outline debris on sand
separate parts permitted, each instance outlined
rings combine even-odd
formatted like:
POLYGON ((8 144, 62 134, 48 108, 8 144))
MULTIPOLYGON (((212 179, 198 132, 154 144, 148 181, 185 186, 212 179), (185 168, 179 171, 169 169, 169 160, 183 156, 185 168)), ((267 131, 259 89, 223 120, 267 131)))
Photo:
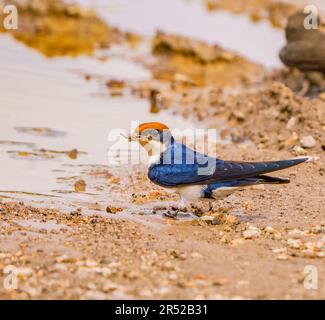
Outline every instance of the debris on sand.
POLYGON ((86 190, 86 182, 82 179, 80 179, 76 181, 74 185, 75 192, 85 192, 86 190))
POLYGON ((262 75, 263 67, 244 58, 234 53, 227 51, 216 45, 210 45, 204 42, 177 35, 169 34, 158 31, 152 41, 152 52, 159 60, 151 68, 155 78, 169 81, 174 80, 175 74, 182 74, 182 79, 186 79, 186 82, 201 86, 208 84, 228 85, 233 84, 246 84, 262 75))

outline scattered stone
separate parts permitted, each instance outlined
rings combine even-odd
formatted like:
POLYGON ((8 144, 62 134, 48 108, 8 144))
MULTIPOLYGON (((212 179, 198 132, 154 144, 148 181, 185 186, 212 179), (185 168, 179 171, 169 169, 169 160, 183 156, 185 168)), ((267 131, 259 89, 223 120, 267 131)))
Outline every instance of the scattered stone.
POLYGON ((66 271, 68 269, 66 265, 61 263, 56 263, 54 266, 55 269, 61 271, 66 271))
POLYGON ((313 227, 312 226, 311 233, 316 234, 318 234, 325 233, 325 226, 318 225, 313 227))
POLYGON ((59 263, 72 263, 76 261, 76 259, 68 256, 65 254, 63 255, 62 255, 56 258, 55 261, 59 263))
POLYGON ((294 230, 290 230, 288 233, 288 237, 295 239, 302 238, 305 234, 304 232, 298 229, 292 229, 294 230))
POLYGON ((281 248, 273 248, 272 251, 274 253, 282 254, 287 253, 287 248, 285 247, 281 248))
POLYGON ((203 255, 198 252, 192 252, 191 255, 191 257, 196 258, 201 258, 202 256, 203 255))
POLYGON ((258 228, 253 226, 249 226, 247 230, 243 231, 243 235, 244 239, 250 239, 257 238, 259 237, 261 232, 258 228))
POLYGON ((265 232, 269 234, 273 234, 277 231, 272 227, 270 226, 266 226, 264 229, 265 232))
POLYGON ((300 142, 302 146, 302 147, 307 148, 313 148, 316 144, 316 142, 314 138, 310 135, 308 136, 306 136, 301 139, 300 142))
POLYGON ((219 277, 221 278, 216 278, 214 279, 212 284, 216 286, 221 286, 225 285, 229 283, 229 279, 225 277, 219 277))
POLYGON ((20 267, 22 268, 17 268, 16 273, 17 276, 20 277, 25 278, 30 276, 34 274, 34 270, 32 268, 24 267, 20 267))
POLYGON ((123 209, 118 207, 108 206, 106 208, 106 212, 108 213, 115 214, 119 212, 123 211, 123 209))
POLYGON ((203 221, 204 221, 209 224, 213 225, 217 225, 221 224, 221 220, 218 217, 206 215, 202 215, 200 219, 203 221))
POLYGON ((86 182, 82 179, 80 179, 76 181, 74 185, 75 192, 85 192, 86 190, 86 182))
POLYGON ((283 253, 281 255, 280 253, 277 257, 277 260, 288 260, 290 258, 287 254, 283 253))
POLYGON ((297 249, 301 248, 302 244, 301 240, 297 239, 295 239, 289 238, 287 241, 288 246, 291 248, 297 249))
POLYGON ((233 245, 239 245, 243 244, 245 240, 242 238, 236 238, 232 240, 231 243, 233 245))
POLYGON ((286 128, 290 130, 290 128, 291 130, 296 123, 296 118, 292 116, 288 121, 286 127, 286 128))
POLYGON ((307 155, 307 151, 303 148, 302 147, 297 145, 297 147, 296 145, 293 149, 294 154, 298 156, 302 156, 307 155))

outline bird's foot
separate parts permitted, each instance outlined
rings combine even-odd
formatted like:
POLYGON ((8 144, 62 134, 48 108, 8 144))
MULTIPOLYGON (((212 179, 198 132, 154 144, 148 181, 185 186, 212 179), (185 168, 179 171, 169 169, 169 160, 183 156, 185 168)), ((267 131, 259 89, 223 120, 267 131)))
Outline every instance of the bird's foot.
POLYGON ((192 204, 191 207, 193 214, 197 215, 195 216, 200 216, 204 213, 202 209, 202 208, 192 204))
POLYGON ((176 219, 178 212, 177 210, 172 210, 174 211, 169 210, 167 211, 162 214, 166 217, 176 219))

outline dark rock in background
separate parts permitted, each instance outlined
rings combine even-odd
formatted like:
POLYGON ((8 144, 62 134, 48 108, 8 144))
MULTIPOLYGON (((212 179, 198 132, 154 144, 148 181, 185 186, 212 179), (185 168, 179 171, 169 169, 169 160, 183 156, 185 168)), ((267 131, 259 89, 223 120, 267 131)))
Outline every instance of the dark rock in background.
POLYGON ((297 12, 288 19, 286 30, 287 45, 280 51, 280 58, 283 63, 289 67, 295 67, 301 70, 308 71, 318 71, 325 72, 325 26, 321 22, 319 17, 318 29, 305 29, 304 24, 305 14, 301 12, 297 12))

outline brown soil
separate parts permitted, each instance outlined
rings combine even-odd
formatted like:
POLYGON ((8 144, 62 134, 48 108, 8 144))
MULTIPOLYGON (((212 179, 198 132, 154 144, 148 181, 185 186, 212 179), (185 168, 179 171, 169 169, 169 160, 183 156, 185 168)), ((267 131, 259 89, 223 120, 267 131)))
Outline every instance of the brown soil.
POLYGON ((298 4, 294 1, 290 1, 266 0, 239 0, 235 1, 219 0, 204 0, 205 5, 207 9, 211 11, 220 10, 226 10, 232 13, 237 14, 245 14, 250 16, 251 20, 255 22, 265 19, 269 20, 274 27, 281 28, 285 27, 287 18, 296 11, 302 7, 302 3, 298 4))

